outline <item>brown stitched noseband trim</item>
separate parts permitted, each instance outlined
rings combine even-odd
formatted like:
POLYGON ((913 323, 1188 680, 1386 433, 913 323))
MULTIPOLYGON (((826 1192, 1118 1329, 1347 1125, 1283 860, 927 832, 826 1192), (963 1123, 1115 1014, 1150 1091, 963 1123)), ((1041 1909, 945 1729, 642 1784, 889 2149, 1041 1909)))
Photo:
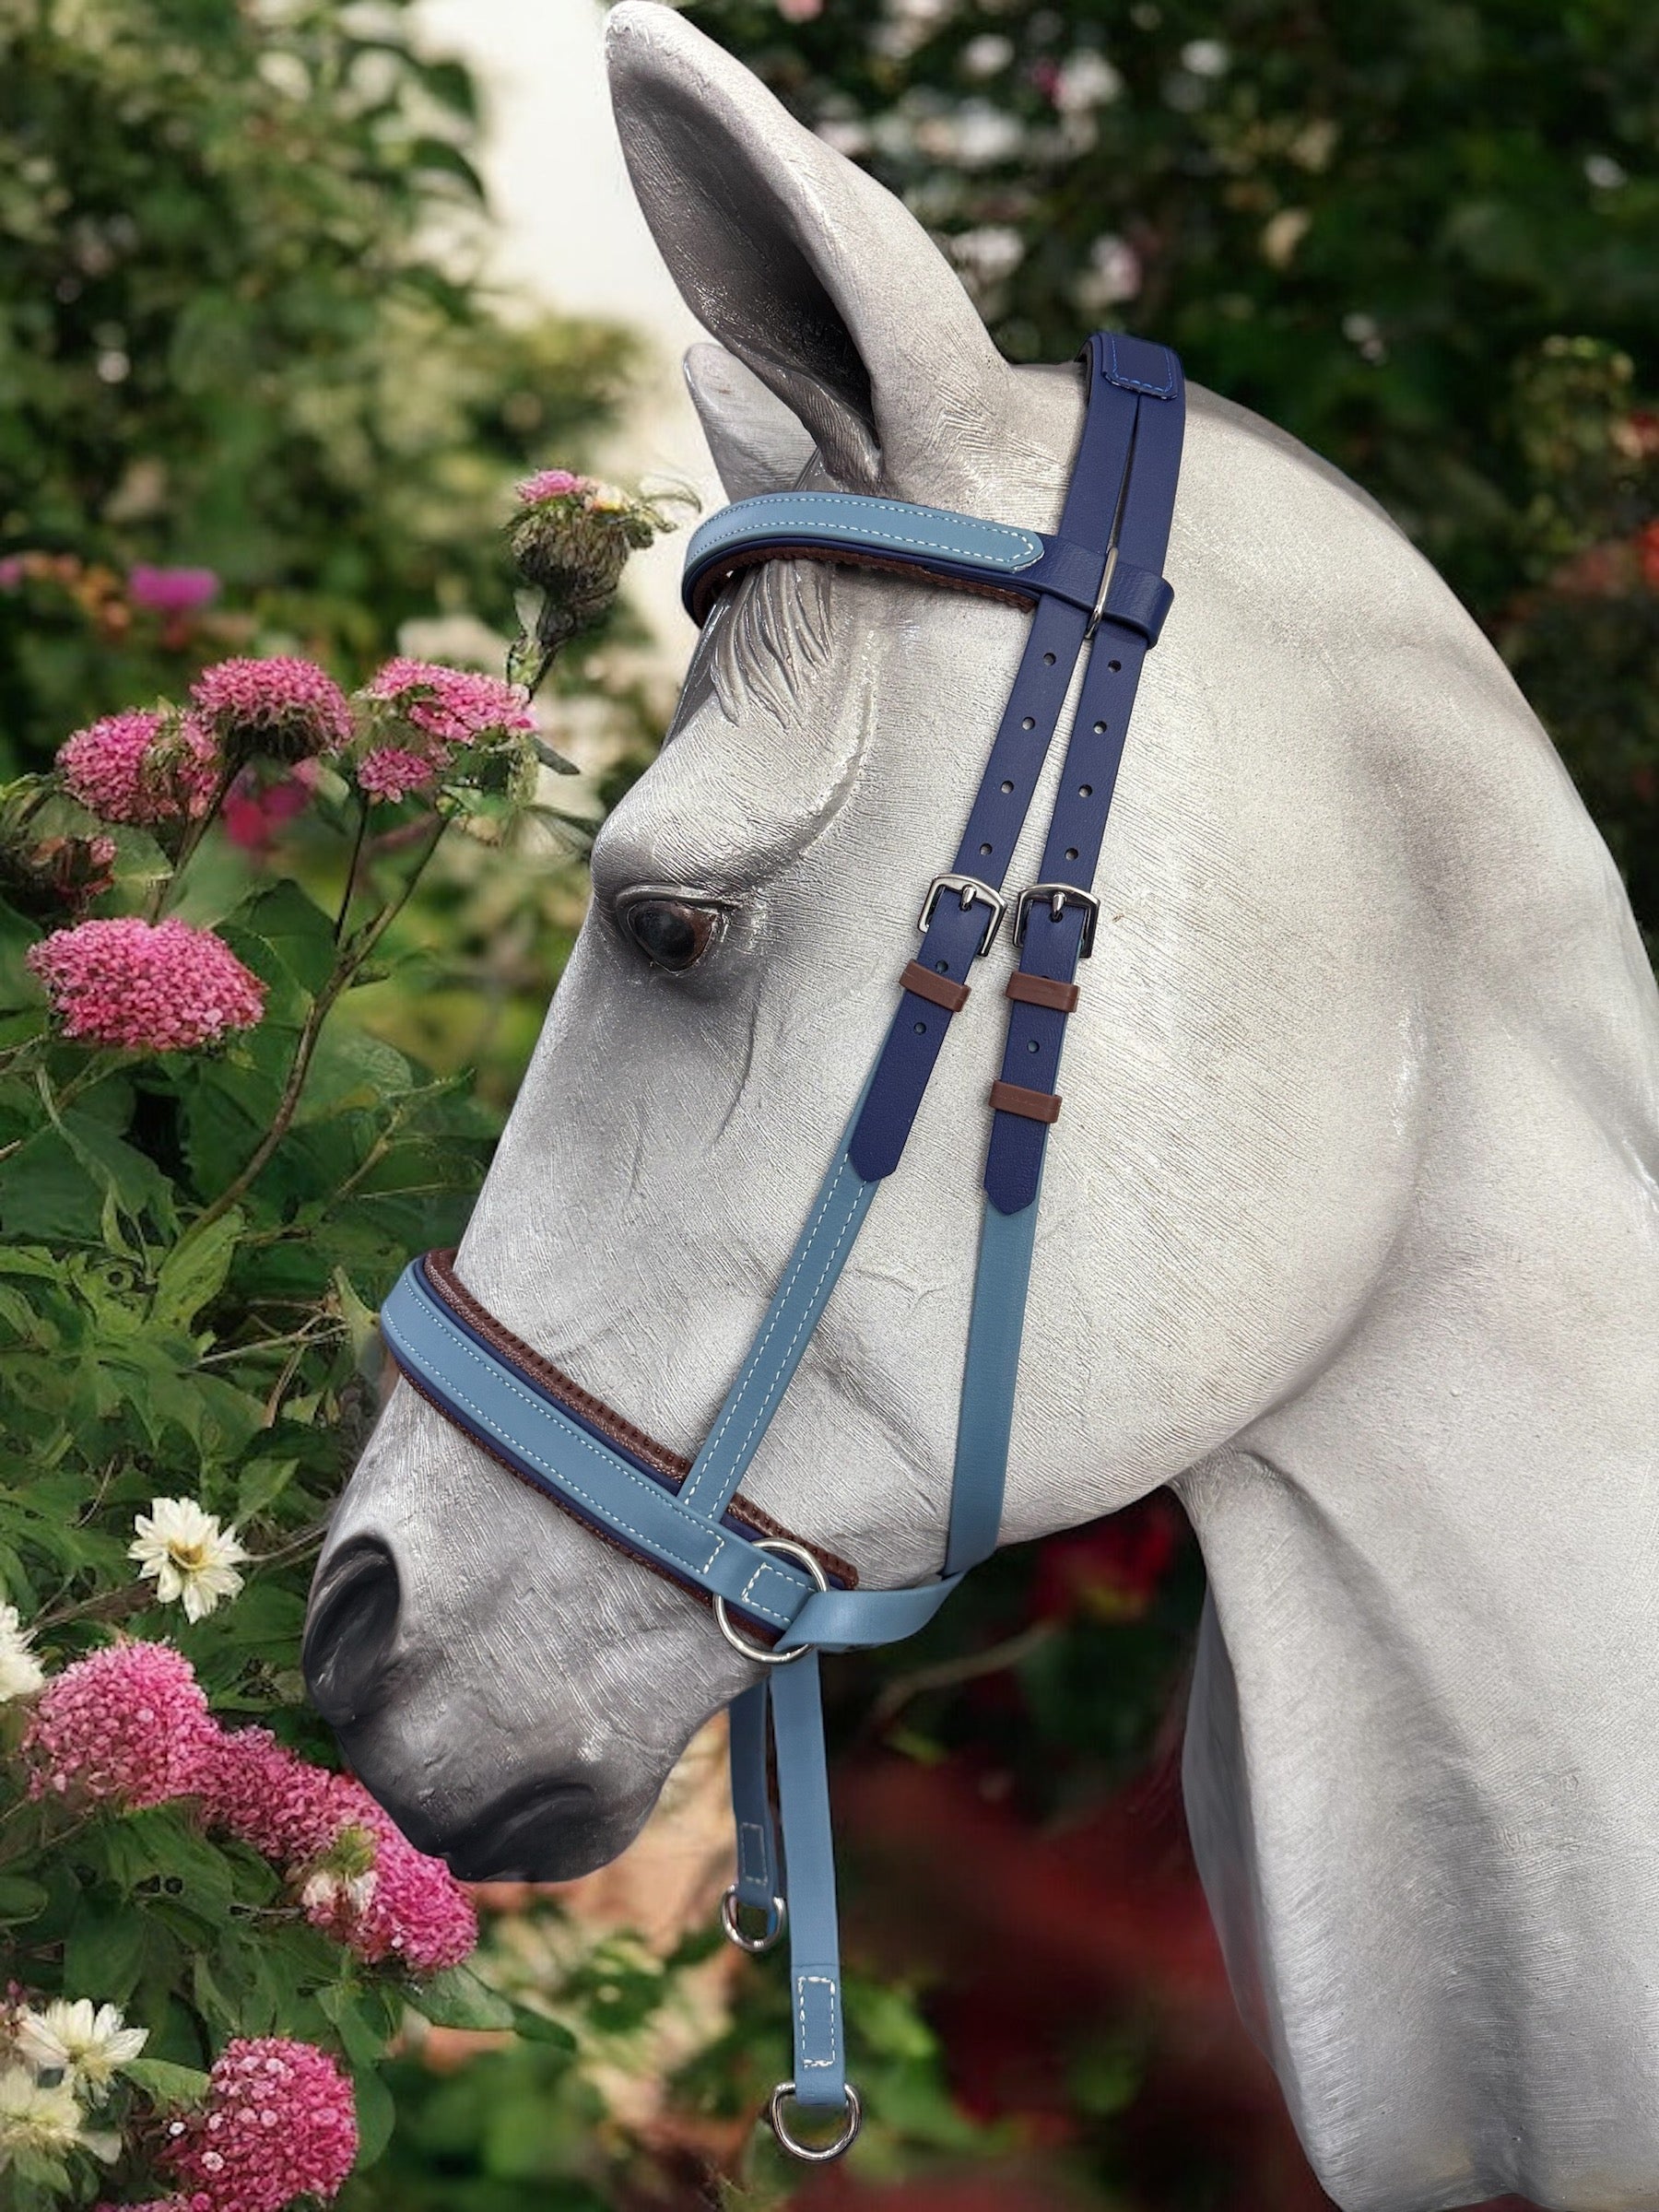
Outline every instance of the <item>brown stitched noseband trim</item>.
MULTIPOLYGON (((428 1278, 441 1299, 494 1350, 530 1376, 548 1396, 659 1476, 676 1492, 690 1470, 692 1460, 655 1441, 582 1387, 510 1331, 473 1297, 453 1271, 454 1251, 429 1253, 425 1264, 428 1278)), ((827 1573, 849 1589, 858 1587, 858 1570, 818 1543, 795 1535, 738 1492, 727 1509, 752 1532, 801 1544, 817 1558, 827 1573)), ((651 1566, 654 1563, 618 1543, 616 1547, 651 1566)))

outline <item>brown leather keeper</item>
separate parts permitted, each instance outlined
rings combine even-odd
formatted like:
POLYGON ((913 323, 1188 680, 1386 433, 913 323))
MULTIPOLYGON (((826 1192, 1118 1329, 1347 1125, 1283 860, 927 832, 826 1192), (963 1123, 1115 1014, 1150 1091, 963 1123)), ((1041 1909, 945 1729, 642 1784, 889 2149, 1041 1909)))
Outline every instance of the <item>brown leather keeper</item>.
POLYGON ((991 1086, 990 1101, 994 1109, 1051 1124, 1058 1119, 1062 1102, 1060 1096, 998 1080, 991 1086))
POLYGON ((1078 984, 1030 974, 1017 970, 1009 974, 1005 994, 1011 1000, 1030 1004, 1068 1015, 1076 1009, 1080 996, 1078 984))
POLYGON ((901 988, 944 1008, 953 1014, 960 1010, 971 995, 970 987, 934 972, 912 959, 900 976, 901 988))

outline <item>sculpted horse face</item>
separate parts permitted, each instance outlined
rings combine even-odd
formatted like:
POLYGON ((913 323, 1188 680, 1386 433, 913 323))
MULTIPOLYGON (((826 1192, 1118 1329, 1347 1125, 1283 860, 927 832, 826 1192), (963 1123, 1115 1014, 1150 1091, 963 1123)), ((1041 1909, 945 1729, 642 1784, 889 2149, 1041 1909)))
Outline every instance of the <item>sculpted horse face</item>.
MULTIPOLYGON (((1659 2206, 1659 1008, 1618 877, 1541 731, 1473 624, 1376 507, 1290 439, 1195 391, 1168 569, 1176 605, 1144 682, 1102 862, 1103 922, 1070 1038, 1044 1194, 1002 1540, 1072 1525, 1172 1483, 1199 1531, 1211 1581, 1188 1735, 1189 1818, 1241 2006, 1277 2066, 1310 2156, 1344 2212, 1429 2212, 1512 2189, 1566 2212, 1659 2206)), ((947 860, 1013 674, 1027 617, 925 583, 794 562, 751 571, 708 624, 665 750, 598 840, 592 911, 459 1255, 462 1279, 508 1327, 667 1446, 694 1452, 748 1342, 887 1022, 925 883, 947 860)), ((413 1838, 469 1875, 572 1876, 629 1841, 688 1735, 749 1678, 705 1610, 513 1480, 400 1385, 352 1481, 317 1575, 309 1677, 357 1770, 413 1838)), ((629 0, 610 18, 615 104, 636 188, 675 277, 718 345, 693 351, 692 385, 733 496, 803 484, 920 500, 1052 529, 1081 421, 1077 371, 1006 366, 947 265, 909 215, 674 13, 629 0)), ((870 1587, 924 1580, 940 1565, 1006 937, 956 1024, 918 1124, 745 1488, 775 1519, 855 1561, 870 1587)))

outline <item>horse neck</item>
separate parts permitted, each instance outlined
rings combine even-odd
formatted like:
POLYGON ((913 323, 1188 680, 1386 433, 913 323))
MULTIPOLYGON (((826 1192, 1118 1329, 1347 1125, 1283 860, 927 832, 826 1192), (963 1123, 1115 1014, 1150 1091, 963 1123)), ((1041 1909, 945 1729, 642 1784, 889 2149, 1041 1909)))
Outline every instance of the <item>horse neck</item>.
MULTIPOLYGON (((1524 962, 1507 929, 1513 895, 1453 952, 1426 1001, 1424 1135, 1414 1199, 1359 1321, 1317 1378, 1189 1475, 1180 1487, 1201 1536, 1212 1588, 1189 1735, 1187 1784, 1194 1837, 1242 2006, 1277 2065, 1324 2184, 1348 2212, 1421 2212, 1506 2190, 1574 2208, 1646 2203, 1658 2156, 1618 2084, 1644 2038, 1659 1954, 1651 1839, 1659 1828, 1659 1682, 1651 1661, 1659 1630, 1659 1030, 1653 983, 1610 865, 1570 797, 1559 794, 1524 962)), ((1474 889, 1515 834, 1513 815, 1450 827, 1474 889)))

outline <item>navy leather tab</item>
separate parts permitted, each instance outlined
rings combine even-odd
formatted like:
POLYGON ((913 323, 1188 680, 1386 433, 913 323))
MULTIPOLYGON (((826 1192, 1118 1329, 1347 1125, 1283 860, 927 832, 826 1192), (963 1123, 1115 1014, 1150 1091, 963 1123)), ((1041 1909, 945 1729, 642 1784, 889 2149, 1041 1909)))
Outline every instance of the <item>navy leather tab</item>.
POLYGON ((729 1764, 736 1842, 736 1903, 764 1915, 769 1934, 773 1925, 773 1902, 783 1894, 768 1783, 769 1682, 766 1678, 733 1700, 729 1708, 729 1764))
POLYGON ((1143 340, 1124 333, 1097 333, 1090 342, 1100 373, 1114 386, 1156 399, 1172 399, 1180 394, 1182 381, 1179 361, 1170 349, 1157 342, 1143 340))
POLYGON ((1102 612, 1102 618, 1139 631, 1150 644, 1156 644, 1174 596, 1171 588, 1160 574, 1121 559, 1115 564, 1102 612))

